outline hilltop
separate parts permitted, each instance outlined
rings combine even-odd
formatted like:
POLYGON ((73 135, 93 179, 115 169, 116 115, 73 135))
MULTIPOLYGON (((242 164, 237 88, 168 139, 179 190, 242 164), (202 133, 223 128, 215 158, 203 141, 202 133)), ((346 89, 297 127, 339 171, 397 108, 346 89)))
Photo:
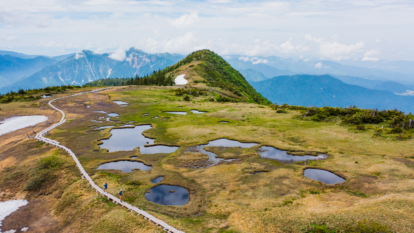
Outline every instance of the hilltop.
POLYGON ((214 93, 219 100, 225 102, 239 102, 237 101, 252 102, 262 104, 270 104, 270 102, 254 89, 246 80, 243 76, 221 57, 213 52, 208 50, 201 50, 192 53, 177 63, 171 66, 159 71, 143 77, 136 76, 135 78, 125 79, 108 79, 91 82, 86 85, 91 86, 120 85, 149 85, 166 86, 173 85, 173 81, 178 75, 185 74, 185 78, 188 82, 185 88, 194 88, 200 90, 205 90, 214 93))

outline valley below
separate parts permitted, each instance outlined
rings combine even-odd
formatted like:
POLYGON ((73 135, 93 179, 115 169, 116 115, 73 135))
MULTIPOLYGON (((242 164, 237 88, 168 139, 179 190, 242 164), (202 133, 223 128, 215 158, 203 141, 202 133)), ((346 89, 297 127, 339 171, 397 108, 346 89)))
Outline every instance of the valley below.
MULTIPOLYGON (((390 138, 374 137, 371 129, 357 132, 335 120, 320 122, 302 120, 295 117, 301 111, 289 109, 286 113, 279 113, 267 105, 244 102, 215 102, 207 95, 192 96, 188 101, 176 94, 179 87, 143 86, 128 85, 116 87, 97 93, 89 93, 56 100, 52 103, 66 114, 66 122, 50 131, 45 137, 59 142, 73 151, 88 174, 99 187, 108 184, 108 193, 118 197, 118 191, 123 190, 122 200, 185 232, 326 232, 317 229, 328 229, 338 232, 361 232, 357 229, 370 229, 374 232, 412 232, 414 228, 414 140, 401 141, 390 138)), ((97 89, 97 87, 83 87, 29 102, 13 102, 0 105, 0 120, 20 116, 45 116, 48 120, 0 136, 0 202, 18 199, 28 200, 28 204, 9 215, 2 222, 1 231, 27 228, 34 232, 163 232, 162 228, 127 210, 100 195, 82 178, 73 160, 65 151, 33 139, 34 135, 60 120, 61 114, 47 105, 51 99, 97 89)), ((189 70, 188 80, 198 80, 189 70)), ((212 92, 218 89, 196 84, 212 92)))

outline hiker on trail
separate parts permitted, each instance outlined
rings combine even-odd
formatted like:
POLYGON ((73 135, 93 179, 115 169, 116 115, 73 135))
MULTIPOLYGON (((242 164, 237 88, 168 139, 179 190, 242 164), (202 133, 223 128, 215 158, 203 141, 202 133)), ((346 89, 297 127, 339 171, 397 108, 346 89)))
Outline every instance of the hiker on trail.
POLYGON ((104 187, 104 191, 107 192, 108 186, 107 182, 105 182, 104 187))
POLYGON ((119 197, 122 202, 122 198, 123 192, 121 188, 119 192, 119 197))

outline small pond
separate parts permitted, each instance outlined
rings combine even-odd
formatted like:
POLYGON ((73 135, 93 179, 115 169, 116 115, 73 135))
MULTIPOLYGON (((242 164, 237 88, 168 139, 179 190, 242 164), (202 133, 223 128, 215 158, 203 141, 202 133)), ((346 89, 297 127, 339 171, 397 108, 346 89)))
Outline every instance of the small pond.
POLYGON ((45 116, 41 116, 35 115, 33 116, 18 116, 9 118, 4 120, 5 121, 0 121, 0 136, 11 132, 31 126, 33 126, 46 121, 49 119, 45 116))
POLYGON ((136 125, 125 124, 127 125, 120 126, 123 127, 134 127, 136 125))
POLYGON ((121 106, 121 107, 128 106, 128 103, 127 102, 119 101, 112 101, 115 103, 121 106))
POLYGON ((132 156, 129 158, 133 159, 137 159, 139 157, 135 156, 132 156))
POLYGON ((144 116, 149 116, 149 112, 147 113, 141 114, 144 116))
POLYGON ((171 205, 176 206, 183 205, 189 202, 189 192, 188 190, 184 188, 179 186, 165 185, 159 185, 152 188, 151 188, 149 193, 145 193, 145 197, 147 200, 157 204, 164 205, 171 205))
POLYGON ((155 116, 155 117, 152 118, 155 119, 159 118, 159 116, 155 116))
POLYGON ((92 120, 90 121, 97 123, 102 123, 104 121, 92 120))
POLYGON ((218 123, 229 123, 229 121, 221 121, 218 123))
POLYGON ((153 183, 160 183, 164 178, 165 177, 161 176, 156 178, 150 181, 153 183))
POLYGON ((188 112, 174 111, 166 111, 165 113, 173 114, 182 115, 186 115, 187 113, 188 112))
POLYGON ((114 125, 110 126, 104 126, 93 129, 95 130, 101 130, 109 128, 114 127, 114 125))
POLYGON ((123 172, 131 172, 136 169, 142 170, 145 171, 151 170, 152 166, 148 166, 141 162, 135 161, 116 161, 114 162, 110 162, 102 164, 96 169, 99 170, 109 170, 111 169, 116 170, 120 170, 123 172))
POLYGON ((205 111, 201 111, 194 109, 189 111, 193 112, 191 113, 198 114, 202 114, 207 112, 205 111))
POLYGON ((224 139, 219 139, 211 141, 208 144, 195 146, 196 147, 190 147, 186 149, 186 152, 199 152, 208 156, 208 165, 204 167, 209 167, 213 165, 215 165, 222 161, 233 161, 236 159, 229 159, 217 158, 215 153, 208 151, 207 151, 203 148, 207 146, 216 147, 230 147, 249 148, 258 145, 257 143, 245 143, 234 140, 224 139))
POLYGON ((340 183, 342 183, 346 181, 345 179, 331 172, 324 170, 320 169, 308 168, 304 170, 304 176, 310 179, 325 183, 330 185, 340 183))
POLYGON ((108 113, 110 114, 106 114, 110 117, 117 117, 120 115, 116 113, 108 113))
POLYGON ((102 149, 108 149, 108 152, 123 151, 131 151, 138 146, 140 151, 143 154, 168 153, 174 152, 180 147, 174 146, 154 145, 154 139, 146 138, 142 133, 146 130, 153 128, 151 125, 142 125, 131 128, 113 129, 109 132, 113 135, 108 139, 100 140, 104 143, 99 145, 102 149), (143 146, 148 145, 150 146, 143 146))
POLYGON ((261 158, 277 160, 278 161, 286 164, 290 164, 299 161, 318 160, 327 159, 329 156, 326 154, 318 154, 317 156, 309 155, 291 155, 289 154, 285 151, 277 149, 273 147, 267 146, 263 146, 258 149, 258 152, 261 158))

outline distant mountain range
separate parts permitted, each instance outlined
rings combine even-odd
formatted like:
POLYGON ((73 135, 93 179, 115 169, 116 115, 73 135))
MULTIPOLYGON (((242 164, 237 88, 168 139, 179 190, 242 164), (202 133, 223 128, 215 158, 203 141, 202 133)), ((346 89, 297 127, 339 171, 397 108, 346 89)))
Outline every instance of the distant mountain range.
POLYGON ((265 97, 271 101, 278 104, 286 103, 290 105, 311 106, 321 107, 325 106, 340 107, 348 107, 352 105, 362 108, 373 109, 377 108, 381 110, 384 109, 396 109, 406 112, 414 112, 414 96, 404 96, 396 95, 388 91, 375 90, 345 83, 340 80, 328 75, 295 75, 291 76, 280 76, 263 81, 251 83, 254 88, 265 97))
POLYGON ((14 83, 25 77, 27 77, 41 70, 45 67, 52 65, 59 61, 49 58, 40 56, 33 58, 25 58, 27 59, 12 56, 8 55, 0 55, 0 88, 14 83))
POLYGON ((385 64, 389 64, 386 66, 374 66, 372 62, 359 61, 350 63, 313 59, 300 59, 282 58, 274 56, 266 57, 257 56, 253 57, 249 57, 238 55, 225 56, 226 61, 238 70, 252 69, 260 72, 271 79, 276 76, 285 75, 301 74, 320 75, 328 74, 336 76, 349 76, 362 78, 372 80, 380 80, 385 81, 389 80, 399 82, 405 84, 414 84, 414 68, 409 68, 410 66, 414 67, 414 62, 406 61, 393 61, 395 62, 378 61, 378 63, 385 64), (394 67, 399 67, 402 69, 391 69, 394 67), (359 64, 359 66, 355 65, 350 64, 359 64), (370 69, 367 65, 371 65, 370 69))
MULTIPOLYGON (((95 80, 116 77, 120 78, 132 77, 136 75, 143 76, 154 71, 173 65, 184 57, 183 55, 165 53, 161 54, 149 54, 137 49, 131 48, 120 57, 114 56, 108 53, 100 54, 85 50, 65 58, 64 56, 62 61, 51 60, 49 65, 25 78, 19 80, 9 85, 0 88, 0 93, 8 92, 11 90, 16 91, 19 89, 25 89, 40 88, 48 86, 67 85, 82 85, 95 80)), ((24 66, 26 62, 21 62, 20 65, 24 66)))
MULTIPOLYGON (((377 63, 348 61, 339 62, 319 60, 290 59, 275 57, 248 57, 236 55, 225 56, 226 61, 243 75, 248 82, 260 93, 273 102, 309 106, 338 106, 345 107, 351 105, 356 105, 361 108, 398 109, 405 111, 413 111, 413 97, 396 95, 392 93, 408 93, 407 90, 414 91, 414 69, 409 65, 414 65, 414 62, 404 61, 387 62, 381 61, 377 63)), ((134 48, 121 53, 96 53, 87 50, 77 53, 52 57, 24 54, 8 51, 0 51, 0 93, 6 93, 12 90, 39 88, 58 85, 82 85, 99 79, 131 77, 136 75, 143 76, 157 70, 173 65, 185 57, 184 55, 164 53, 160 54, 150 54, 134 48)))

